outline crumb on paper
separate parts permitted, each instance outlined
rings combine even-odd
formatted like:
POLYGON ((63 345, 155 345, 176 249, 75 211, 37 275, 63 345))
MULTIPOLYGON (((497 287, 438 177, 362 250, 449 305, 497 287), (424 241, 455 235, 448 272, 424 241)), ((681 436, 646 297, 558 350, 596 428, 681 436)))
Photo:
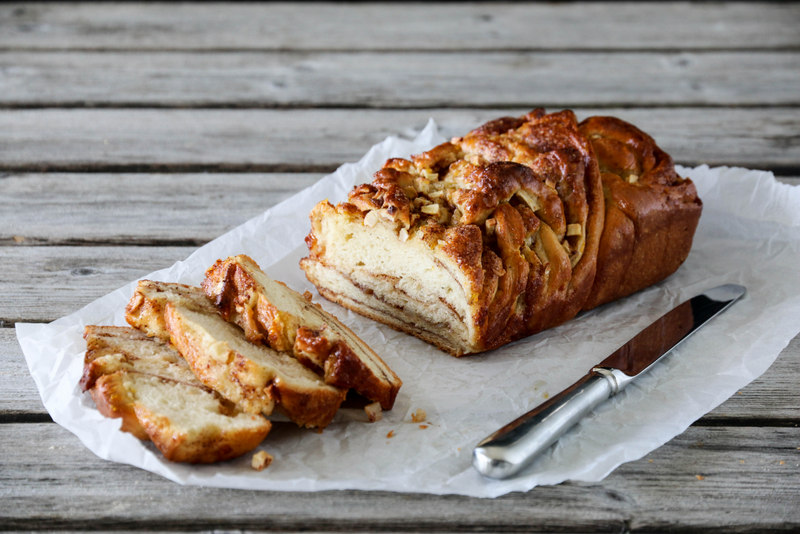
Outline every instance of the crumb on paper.
POLYGON ((740 464, 744 464, 745 462, 745 460, 741 459, 739 461, 740 464))
POLYGON ((549 392, 545 391, 542 396, 544 400, 545 399, 548 399, 550 395, 549 396, 549 392))
POLYGON ((428 425, 426 424, 420 424, 419 427, 421 429, 427 429, 428 427, 428 425))
POLYGON ((655 461, 652 459, 648 459, 648 463, 652 463, 655 461))
POLYGON ((416 423, 420 423, 424 422, 427 418, 427 415, 425 411, 426 410, 418 409, 411 414, 411 418, 412 422, 416 423))
POLYGON ((374 402, 364 407, 364 410, 368 418, 369 422, 374 422, 378 421, 382 419, 382 408, 379 402, 374 402))
POLYGON ((264 451, 259 451, 253 455, 251 462, 251 466, 253 470, 261 471, 268 467, 271 463, 273 459, 271 455, 264 451))
POLYGON ((702 475, 698 474, 699 475, 695 475, 696 479, 700 481, 704 480, 706 478, 702 475))
POLYGON ((386 437, 391 439, 392 438, 396 435, 395 434, 393 430, 390 430, 386 435, 386 437))
POLYGON ((303 297, 309 302, 311 302, 313 297, 312 293, 310 291, 306 290, 303 293, 303 297))
POLYGON ((779 463, 779 465, 784 465, 785 463, 785 461, 784 460, 780 460, 779 463))

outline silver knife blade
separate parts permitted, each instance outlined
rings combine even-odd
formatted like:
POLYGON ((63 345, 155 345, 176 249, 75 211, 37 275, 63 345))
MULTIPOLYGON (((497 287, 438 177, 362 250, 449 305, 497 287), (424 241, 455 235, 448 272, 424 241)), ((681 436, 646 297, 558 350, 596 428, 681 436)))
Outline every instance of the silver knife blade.
POLYGON ((744 295, 746 291, 742 285, 725 284, 703 292, 680 304, 648 326, 602 361, 577 382, 543 404, 504 426, 480 442, 473 451, 473 465, 478 472, 489 478, 507 478, 519 472, 553 444, 562 435, 600 404, 623 389, 638 376, 645 372, 711 319, 726 309, 744 295))

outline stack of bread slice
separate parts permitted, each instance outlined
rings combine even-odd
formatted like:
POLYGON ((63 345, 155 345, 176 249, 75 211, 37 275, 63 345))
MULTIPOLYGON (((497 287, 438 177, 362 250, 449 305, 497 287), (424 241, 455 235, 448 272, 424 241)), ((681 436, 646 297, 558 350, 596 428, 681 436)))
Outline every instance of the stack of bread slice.
POLYGON ((90 392, 100 412, 107 417, 122 418, 122 429, 143 440, 150 439, 168 460, 181 462, 208 463, 234 458, 255 448, 270 431, 271 423, 260 415, 247 413, 199 381, 178 352, 161 340, 149 337, 133 328, 105 326, 87 326, 85 333, 87 351, 81 387, 90 392))
POLYGON ((334 317, 310 301, 310 294, 302 295, 267 277, 254 261, 245 255, 218 261, 208 272, 202 288, 173 283, 140 280, 126 310, 126 319, 133 328, 87 326, 87 349, 82 390, 89 390, 103 415, 123 418, 122 428, 142 439, 151 439, 169 460, 197 463, 230 459, 256 448, 270 430, 270 422, 264 417, 279 411, 299 426, 322 429, 331 422, 350 389, 385 410, 391 408, 402 382, 372 349, 334 317))

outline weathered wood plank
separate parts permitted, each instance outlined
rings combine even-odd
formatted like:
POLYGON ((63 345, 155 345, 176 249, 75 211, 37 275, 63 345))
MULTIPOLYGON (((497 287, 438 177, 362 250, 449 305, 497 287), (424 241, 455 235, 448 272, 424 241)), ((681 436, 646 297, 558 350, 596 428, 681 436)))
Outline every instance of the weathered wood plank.
POLYGON ((0 299, 0 322, 7 326, 14 322, 48 322, 77 310, 96 299, 148 273, 170 266, 175 262, 186 258, 197 247, 4 247, 0 256, 0 272, 4 273, 1 287, 10 294, 0 299))
POLYGON ((8 175, 0 178, 0 244, 85 244, 94 243, 135 245, 140 244, 201 244, 215 238, 318 180, 323 175, 298 173, 292 174, 69 174, 50 173, 30 175, 8 175))
POLYGON ((533 98, 542 106, 761 105, 795 105, 800 103, 800 52, 576 53, 382 53, 194 53, 16 52, 0 53, 0 106, 221 106, 254 107, 308 106, 407 107, 528 106, 533 98))
POLYGON ((13 328, 0 328, 0 417, 6 418, 17 415, 43 414, 47 412, 42 403, 35 384, 30 374, 13 328))
POLYGON ((113 4, 109 5, 40 3, 3 5, 0 9, 0 47, 38 49, 55 48, 126 49, 155 50, 159 49, 376 50, 610 49, 676 49, 797 47, 800 43, 797 26, 800 21, 800 11, 795 4, 658 2, 641 5, 636 3, 598 2, 519 4, 486 2, 449 4, 432 2, 395 4, 359 3, 350 4, 322 3, 309 4, 269 3, 265 5, 179 4, 113 4))
MULTIPOLYGON (((285 110, 99 110, 73 109, 9 110, 0 112, 0 169, 11 170, 223 170, 230 169, 256 171, 298 170, 315 171, 333 169, 342 162, 356 160, 373 144, 389 135, 419 130, 431 116, 437 120, 446 136, 462 134, 487 120, 503 115, 523 113, 526 109, 379 110, 307 109, 285 110)), ((716 108, 586 109, 579 107, 576 111, 580 118, 599 113, 618 116, 632 122, 652 135, 680 164, 694 165, 702 163, 795 170, 800 160, 800 108, 720 109, 716 108)))
POLYGON ((764 430, 756 428, 693 428, 642 460, 623 465, 600 484, 565 484, 507 495, 494 500, 381 492, 334 491, 313 493, 252 492, 181 486, 134 468, 98 460, 73 436, 55 424, 9 424, 0 435, 0 444, 4 451, 0 482, 5 529, 81 529, 91 525, 136 529, 220 529, 362 531, 422 530, 429 531, 599 531, 695 529, 719 526, 721 518, 727 532, 737 532, 796 529, 800 524, 800 510, 795 505, 800 495, 800 478, 794 476, 800 454, 796 449, 800 433, 797 428, 769 429, 769 440, 764 440, 764 430))
MULTIPOLYGON (((797 385, 800 380, 800 336, 792 341, 766 373, 738 392, 721 405, 698 421, 697 425, 752 424, 788 425, 800 423, 800 406, 797 402, 797 385)), ((43 415, 45 411, 33 381, 29 374, 23 355, 15 336, 13 328, 0 328, 0 416, 8 417, 18 415, 43 415)))

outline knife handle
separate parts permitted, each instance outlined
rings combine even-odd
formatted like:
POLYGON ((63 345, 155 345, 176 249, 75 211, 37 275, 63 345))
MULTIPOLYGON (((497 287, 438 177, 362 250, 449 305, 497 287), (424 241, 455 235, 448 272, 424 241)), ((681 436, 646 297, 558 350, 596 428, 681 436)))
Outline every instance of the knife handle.
POLYGON ((540 454, 547 450, 555 441, 597 406, 618 392, 624 384, 625 375, 616 370, 606 369, 595 369, 591 373, 548 401, 504 426, 480 442, 473 451, 473 465, 479 473, 487 477, 501 479, 514 475, 530 463, 540 454))

